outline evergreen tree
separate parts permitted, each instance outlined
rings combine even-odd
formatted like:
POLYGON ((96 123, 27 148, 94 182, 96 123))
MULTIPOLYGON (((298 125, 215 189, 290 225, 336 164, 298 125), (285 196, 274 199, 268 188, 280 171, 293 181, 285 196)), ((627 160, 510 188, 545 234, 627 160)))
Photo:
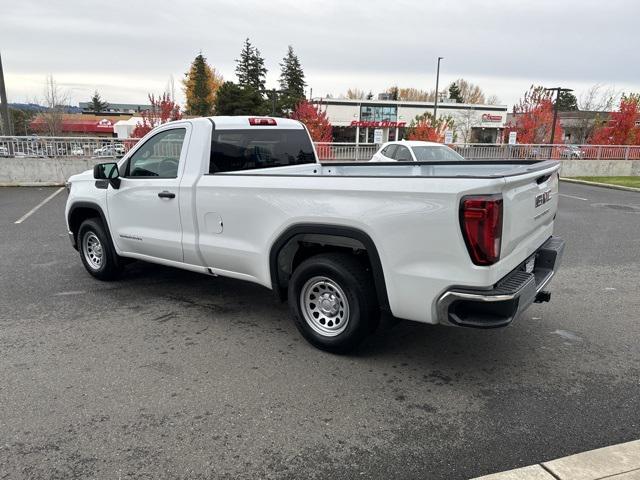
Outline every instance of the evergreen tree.
POLYGON ((558 111, 577 111, 578 109, 577 100, 575 96, 571 92, 565 91, 560 91, 559 97, 556 101, 558 106, 558 111))
POLYGON ((251 61, 253 54, 253 47, 250 42, 248 38, 246 38, 239 58, 235 60, 237 64, 235 71, 238 81, 239 85, 248 85, 249 83, 251 68, 251 61))
POLYGON ((255 47, 251 61, 250 76, 250 85, 254 88, 260 92, 264 92, 267 70, 264 64, 264 60, 261 55, 260 51, 255 47))
POLYGON ((289 46, 287 53, 280 65, 281 69, 281 73, 279 82, 281 91, 281 98, 279 104, 279 109, 283 112, 288 112, 293 111, 296 106, 305 98, 304 88, 306 85, 304 78, 304 73, 298 58, 295 54, 291 46, 289 46))
POLYGON ((265 88, 265 79, 267 71, 264 65, 264 60, 261 56, 260 51, 251 44, 249 38, 246 38, 239 59, 236 59, 236 73, 239 85, 246 87, 251 87, 259 92, 264 92, 265 88))
POLYGON ((449 90, 449 97, 451 100, 455 100, 456 103, 464 103, 464 99, 462 97, 460 89, 456 83, 457 82, 454 82, 450 85, 449 90))
POLYGON ((212 115, 214 111, 216 93, 222 83, 222 76, 217 73, 214 68, 210 67, 207 63, 206 59, 201 53, 196 56, 183 80, 184 90, 186 101, 185 112, 187 115, 202 116, 212 115))
POLYGON ((299 97, 304 97, 304 88, 306 85, 304 78, 305 76, 298 58, 295 54, 292 47, 288 45, 288 50, 286 55, 280 64, 281 68, 280 85, 281 90, 286 91, 292 95, 296 95, 299 97))
POLYGON ((269 106, 260 93, 256 89, 251 86, 245 86, 236 84, 232 82, 224 82, 216 94, 215 107, 217 115, 265 115, 269 110, 269 106))
POLYGON ((106 102, 102 101, 102 100, 98 92, 99 91, 95 91, 93 96, 90 101, 88 109, 96 114, 100 113, 107 109, 110 105, 106 102))

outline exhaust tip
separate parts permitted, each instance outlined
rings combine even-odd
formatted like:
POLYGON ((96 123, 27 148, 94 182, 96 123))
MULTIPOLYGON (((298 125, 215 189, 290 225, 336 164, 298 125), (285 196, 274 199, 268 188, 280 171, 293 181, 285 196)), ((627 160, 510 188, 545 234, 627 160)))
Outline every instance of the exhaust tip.
POLYGON ((540 303, 549 302, 551 297, 551 292, 547 291, 541 291, 536 294, 536 296, 534 302, 536 303, 540 303))

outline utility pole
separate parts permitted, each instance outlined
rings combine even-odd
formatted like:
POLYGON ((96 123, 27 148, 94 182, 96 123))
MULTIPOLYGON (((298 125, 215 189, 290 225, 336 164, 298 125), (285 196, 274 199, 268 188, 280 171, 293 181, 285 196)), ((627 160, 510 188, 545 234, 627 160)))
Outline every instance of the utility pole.
POLYGON ((437 70, 436 81, 435 98, 433 115, 434 117, 434 122, 437 118, 438 98, 439 81, 440 61, 445 57, 437 57, 437 70))
POLYGON ((286 93, 286 91, 284 90, 276 90, 274 87, 271 91, 272 95, 272 116, 275 116, 276 113, 277 97, 278 94, 286 93))
POLYGON ((554 104, 554 114, 553 118, 551 136, 550 140, 550 144, 554 145, 555 134, 555 130, 557 121, 558 109, 558 105, 559 97, 561 92, 572 92, 572 89, 559 87, 552 88, 545 88, 544 91, 553 91, 557 92, 556 96, 556 100, 554 104))
POLYGON ((2 66, 2 60, 0 54, 0 112, 3 125, 3 131, 4 135, 8 136, 12 136, 12 130, 9 116, 8 103, 6 92, 3 69, 2 66))

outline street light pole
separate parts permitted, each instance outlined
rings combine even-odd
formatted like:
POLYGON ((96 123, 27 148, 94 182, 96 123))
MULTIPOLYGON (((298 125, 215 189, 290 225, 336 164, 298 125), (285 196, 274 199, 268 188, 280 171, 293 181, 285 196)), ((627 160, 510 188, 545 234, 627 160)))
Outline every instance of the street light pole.
POLYGON ((435 97, 434 108, 434 112, 433 114, 434 118, 434 122, 437 118, 438 98, 439 81, 440 61, 445 57, 437 57, 437 67, 436 84, 435 97))
POLYGON ((12 130, 9 116, 8 103, 6 92, 2 63, 1 54, 0 56, 0 112, 3 125, 3 133, 8 136, 12 135, 12 130))
POLYGON ((559 96, 561 92, 572 92, 572 89, 559 87, 555 87, 553 88, 545 88, 544 91, 553 91, 557 92, 556 96, 556 100, 554 104, 554 114, 553 118, 551 136, 550 140, 550 144, 554 145, 555 134, 556 122, 557 124, 558 106, 559 96))

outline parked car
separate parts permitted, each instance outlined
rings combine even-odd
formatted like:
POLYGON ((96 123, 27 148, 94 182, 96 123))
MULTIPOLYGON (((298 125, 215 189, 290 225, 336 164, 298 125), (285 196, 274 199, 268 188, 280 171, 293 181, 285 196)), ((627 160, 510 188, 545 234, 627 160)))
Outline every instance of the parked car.
POLYGON ((301 334, 313 345, 334 352, 348 352, 376 328, 382 311, 401 319, 433 324, 483 328, 507 326, 534 302, 549 301, 548 284, 559 265, 565 242, 552 235, 558 204, 558 161, 449 162, 442 164, 319 163, 306 127, 296 120, 264 117, 214 117, 186 119, 165 124, 151 131, 120 160, 96 165, 93 170, 70 177, 65 215, 69 237, 88 273, 101 280, 113 280, 121 274, 129 259, 144 260, 208 275, 230 277, 260 284, 288 300, 293 319, 301 334))
POLYGON ((409 162, 413 161, 422 162, 437 162, 464 161, 464 158, 448 146, 438 143, 422 141, 395 141, 384 143, 380 148, 373 156, 370 162, 409 162))
POLYGON ((560 157, 565 158, 572 159, 570 158, 580 159, 584 157, 584 153, 578 146, 574 145, 568 145, 560 150, 560 157))
POLYGON ((80 156, 84 155, 84 151, 82 147, 80 145, 74 144, 72 144, 70 150, 70 154, 74 156, 80 156))
POLYGON ((122 157, 126 152, 124 145, 120 144, 115 144, 111 145, 107 145, 103 147, 94 150, 94 155, 101 157, 122 157))

